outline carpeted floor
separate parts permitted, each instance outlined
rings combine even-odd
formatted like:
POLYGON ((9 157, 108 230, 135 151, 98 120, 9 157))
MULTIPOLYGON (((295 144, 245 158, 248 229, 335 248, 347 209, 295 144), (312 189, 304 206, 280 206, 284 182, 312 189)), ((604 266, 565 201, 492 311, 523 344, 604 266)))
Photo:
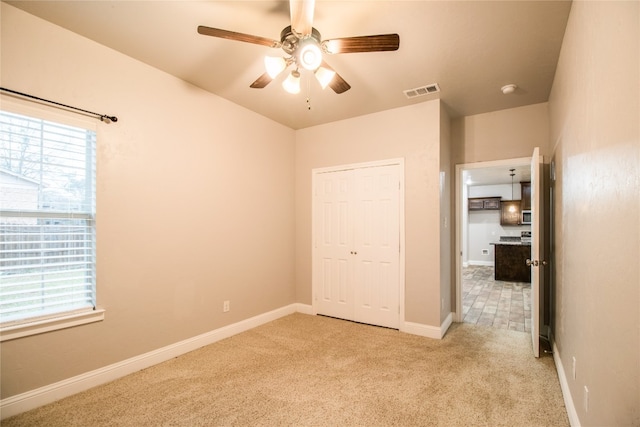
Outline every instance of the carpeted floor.
POLYGON ((531 355, 530 334, 467 324, 454 324, 443 340, 428 339, 387 329, 318 316, 294 314, 104 385, 2 421, 2 427, 23 426, 282 426, 569 426, 553 361, 549 355, 536 359, 531 355))

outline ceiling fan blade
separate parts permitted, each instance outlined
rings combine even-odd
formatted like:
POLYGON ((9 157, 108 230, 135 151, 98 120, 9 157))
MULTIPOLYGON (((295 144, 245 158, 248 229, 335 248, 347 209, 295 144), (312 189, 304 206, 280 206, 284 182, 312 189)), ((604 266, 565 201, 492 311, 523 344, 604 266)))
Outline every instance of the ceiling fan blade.
POLYGON ((266 72, 257 79, 249 86, 252 88, 258 88, 258 89, 266 87, 273 79, 269 76, 270 75, 266 72))
POLYGON ((386 34, 382 35, 360 36, 354 37, 340 38, 325 40, 321 43, 324 51, 331 54, 348 53, 370 52, 387 51, 394 51, 398 49, 400 41, 398 34, 386 34))
MULTIPOLYGON (((345 92, 351 88, 351 86, 336 72, 335 76, 333 78, 330 82, 328 86, 337 94, 341 94, 345 92)), ((321 66, 331 71, 335 72, 336 71, 323 60, 321 66)))
POLYGON ((276 48, 281 47, 281 42, 271 39, 258 36, 231 31, 203 26, 198 26, 197 30, 199 34, 215 37, 261 45, 276 48))
POLYGON ((303 36, 311 34, 314 14, 315 0, 290 0, 290 12, 292 29, 297 33, 303 36))

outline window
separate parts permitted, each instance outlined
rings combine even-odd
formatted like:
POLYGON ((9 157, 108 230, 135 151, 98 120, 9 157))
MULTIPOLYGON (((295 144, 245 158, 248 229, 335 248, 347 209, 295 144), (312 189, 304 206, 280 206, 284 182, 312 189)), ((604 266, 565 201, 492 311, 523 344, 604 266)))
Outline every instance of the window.
POLYGON ((89 126, 72 126, 62 121, 54 121, 10 111, 0 111, 0 324, 4 331, 6 326, 39 321, 95 310, 96 304, 95 256, 95 221, 96 131, 89 126))

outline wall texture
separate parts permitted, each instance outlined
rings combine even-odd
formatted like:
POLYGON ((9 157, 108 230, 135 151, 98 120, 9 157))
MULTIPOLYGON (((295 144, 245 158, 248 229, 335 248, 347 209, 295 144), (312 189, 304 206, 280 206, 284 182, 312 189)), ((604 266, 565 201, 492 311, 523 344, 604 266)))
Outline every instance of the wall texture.
POLYGON ((317 168, 403 157, 405 161, 405 269, 406 274, 405 301, 406 320, 425 325, 440 327, 440 219, 439 203, 440 199, 440 101, 436 100, 411 106, 304 129, 297 131, 296 140, 296 285, 298 302, 312 304, 311 259, 311 183, 312 169, 317 168))
POLYGON ((555 257, 552 261, 556 271, 556 321, 554 332, 558 358, 566 375, 572 401, 581 426, 624 425, 640 425, 640 227, 640 151, 639 110, 640 78, 639 42, 640 2, 573 2, 549 104, 551 137, 554 145, 553 156, 557 178, 553 188, 555 196, 555 257), (571 374, 573 356, 576 360, 576 379, 571 374), (584 405, 585 386, 588 390, 588 410, 584 405))
POLYGON ((1 387, 2 399, 130 358, 295 302, 294 271, 294 131, 141 63, 2 3, 1 48, 1 86, 119 117, 118 123, 98 125, 97 184, 97 266, 98 305, 106 309, 105 321, 1 343, 1 387), (222 300, 231 300, 231 312, 222 314, 222 300))
POLYGON ((547 158, 551 154, 549 142, 548 103, 542 103, 522 107, 463 117, 452 120, 453 164, 461 164, 527 157, 531 157, 534 148, 539 146, 541 155, 547 158))

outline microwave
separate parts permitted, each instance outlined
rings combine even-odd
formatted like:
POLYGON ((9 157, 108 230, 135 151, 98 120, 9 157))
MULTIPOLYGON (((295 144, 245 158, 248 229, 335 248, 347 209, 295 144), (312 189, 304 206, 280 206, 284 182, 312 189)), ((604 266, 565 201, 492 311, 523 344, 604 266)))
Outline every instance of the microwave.
POLYGON ((531 224, 531 220, 532 218, 531 214, 531 210, 523 210, 521 214, 521 224, 531 224))

